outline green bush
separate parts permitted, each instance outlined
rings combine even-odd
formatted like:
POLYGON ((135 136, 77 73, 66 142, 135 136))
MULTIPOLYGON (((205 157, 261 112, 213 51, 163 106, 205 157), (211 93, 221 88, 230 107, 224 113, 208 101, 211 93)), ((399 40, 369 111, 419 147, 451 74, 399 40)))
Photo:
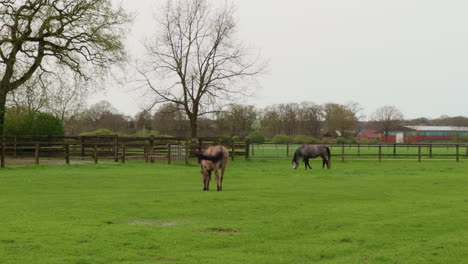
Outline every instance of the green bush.
POLYGON ((299 135, 294 138, 293 142, 297 144, 314 144, 319 143, 319 140, 311 136, 299 135))
POLYGON ((65 132, 64 131, 63 122, 57 117, 51 114, 38 112, 34 112, 30 113, 26 112, 20 113, 11 112, 7 112, 5 120, 5 128, 4 132, 8 135, 36 135, 59 136, 63 136, 65 132))
POLYGON ((126 135, 126 136, 135 137, 147 137, 151 136, 158 137, 164 137, 164 135, 161 135, 158 131, 154 130, 140 130, 135 133, 126 135))
POLYGON ((252 144, 253 143, 261 144, 265 143, 265 137, 258 132, 254 131, 255 132, 251 132, 248 136, 248 138, 252 144))
POLYGON ((116 135, 117 133, 111 130, 107 129, 100 129, 90 132, 85 132, 78 134, 81 136, 92 136, 109 135, 116 135))
POLYGON ((333 139, 334 143, 339 144, 343 144, 347 143, 347 140, 346 139, 342 137, 337 137, 339 138, 335 138, 334 141, 333 139))
POLYGON ((284 144, 291 143, 292 141, 292 140, 289 136, 281 134, 277 134, 279 135, 275 135, 272 139, 272 143, 279 144, 284 144))

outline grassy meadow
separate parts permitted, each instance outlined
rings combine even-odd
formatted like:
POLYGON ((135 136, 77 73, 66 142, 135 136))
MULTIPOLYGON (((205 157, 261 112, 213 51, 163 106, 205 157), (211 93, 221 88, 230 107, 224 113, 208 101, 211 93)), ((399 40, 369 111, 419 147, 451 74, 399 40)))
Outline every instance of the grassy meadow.
POLYGON ((313 170, 292 170, 289 160, 237 160, 228 164, 222 192, 216 192, 213 178, 210 192, 204 192, 198 165, 129 163, 123 164, 49 165, 13 167, 0 170, 0 263, 70 264, 149 263, 403 263, 463 263, 468 257, 468 166, 467 162, 439 161, 389 161, 381 163, 374 161, 333 162, 331 170, 319 169, 322 160, 312 160, 313 170))

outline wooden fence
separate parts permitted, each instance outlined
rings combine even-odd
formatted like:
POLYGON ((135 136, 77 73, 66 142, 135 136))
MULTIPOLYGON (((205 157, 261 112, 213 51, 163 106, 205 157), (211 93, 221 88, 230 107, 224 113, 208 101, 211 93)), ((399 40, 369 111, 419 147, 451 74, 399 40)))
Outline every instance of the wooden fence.
POLYGON ((63 137, 41 136, 5 136, 3 142, 0 142, 1 167, 4 168, 7 160, 17 160, 30 161, 35 164, 40 164, 41 160, 52 160, 56 162, 61 160, 68 165, 74 161, 85 161, 97 163, 101 160, 106 160, 125 163, 126 161, 138 159, 153 163, 156 161, 161 160, 170 164, 172 160, 184 160, 188 162, 190 158, 194 157, 194 153, 201 151, 210 145, 222 144, 228 148, 230 152, 230 156, 232 160, 239 157, 249 158, 250 149, 250 145, 247 140, 235 140, 228 138, 201 138, 193 139, 170 137, 130 137, 108 136, 87 136, 73 137, 69 136, 63 137))
MULTIPOLYGON (((426 160, 451 160, 458 161, 468 159, 468 144, 327 144, 331 149, 332 155, 332 159, 345 161, 350 160, 365 159, 382 161, 383 160, 391 160, 404 159, 421 161, 426 160)), ((250 157, 254 159, 282 159, 291 158, 295 151, 301 144, 252 144, 250 157)))

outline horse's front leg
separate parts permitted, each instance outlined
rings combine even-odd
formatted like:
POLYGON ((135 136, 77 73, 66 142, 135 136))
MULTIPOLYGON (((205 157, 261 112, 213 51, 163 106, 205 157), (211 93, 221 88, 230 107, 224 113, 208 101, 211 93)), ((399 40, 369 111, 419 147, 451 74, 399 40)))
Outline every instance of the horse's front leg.
POLYGON ((212 171, 210 170, 209 170, 204 173, 203 172, 204 180, 203 178, 204 185, 204 189, 202 190, 206 191, 209 191, 209 184, 211 179, 211 175, 212 171))

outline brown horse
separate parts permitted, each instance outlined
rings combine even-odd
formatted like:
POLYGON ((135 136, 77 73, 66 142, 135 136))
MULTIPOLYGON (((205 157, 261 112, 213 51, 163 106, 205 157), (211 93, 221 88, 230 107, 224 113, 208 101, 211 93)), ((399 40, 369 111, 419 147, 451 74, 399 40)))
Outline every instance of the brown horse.
POLYGON ((229 155, 228 151, 225 147, 220 145, 211 146, 206 149, 203 153, 198 153, 194 154, 201 160, 201 172, 203 176, 203 180, 204 186, 203 190, 208 192, 209 188, 209 184, 211 179, 211 174, 213 170, 216 178, 217 186, 217 190, 222 192, 222 183, 229 155), (218 169, 222 170, 220 176, 218 170, 218 169))

